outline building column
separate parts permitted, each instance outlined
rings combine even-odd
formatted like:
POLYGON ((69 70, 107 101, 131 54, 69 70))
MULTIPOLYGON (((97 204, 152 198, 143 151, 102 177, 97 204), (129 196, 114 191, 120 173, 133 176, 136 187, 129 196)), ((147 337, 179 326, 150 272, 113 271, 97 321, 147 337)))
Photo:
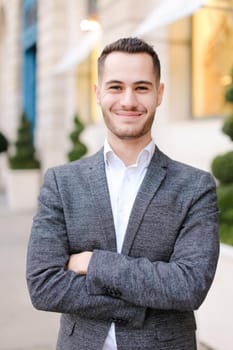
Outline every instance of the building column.
POLYGON ((15 0, 14 2, 10 1, 5 1, 2 5, 2 13, 5 23, 4 29, 2 35, 1 41, 3 48, 1 55, 1 97, 0 124, 1 128, 6 134, 10 141, 14 141, 21 111, 21 66, 22 62, 21 49, 21 20, 22 16, 21 11, 21 0, 15 0))
POLYGON ((37 76, 38 87, 37 85, 37 116, 38 114, 36 136, 37 144, 42 162, 42 171, 51 166, 57 165, 65 162, 64 147, 67 141, 65 110, 66 89, 64 83, 65 76, 55 74, 55 67, 63 55, 65 51, 66 38, 67 34, 66 11, 67 5, 64 0, 49 1, 45 0, 38 1, 38 25, 37 58, 38 58, 37 67, 38 71, 37 76))

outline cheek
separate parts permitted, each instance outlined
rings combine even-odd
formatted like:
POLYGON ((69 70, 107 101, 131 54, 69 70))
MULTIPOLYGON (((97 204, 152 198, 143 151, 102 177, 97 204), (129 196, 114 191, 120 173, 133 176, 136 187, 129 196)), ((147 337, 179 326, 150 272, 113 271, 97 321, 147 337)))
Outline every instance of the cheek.
POLYGON ((137 96, 139 104, 144 105, 146 108, 151 109, 155 108, 157 104, 158 99, 158 95, 156 94, 154 90, 148 93, 144 94, 140 94, 137 96))
POLYGON ((155 110, 158 104, 157 101, 157 97, 153 96, 154 97, 146 98, 145 97, 144 101, 141 101, 144 106, 148 111, 152 111, 155 110))
POLYGON ((117 102, 117 98, 111 95, 107 94, 103 95, 102 96, 99 103, 103 108, 109 108, 109 109, 114 106, 117 102))

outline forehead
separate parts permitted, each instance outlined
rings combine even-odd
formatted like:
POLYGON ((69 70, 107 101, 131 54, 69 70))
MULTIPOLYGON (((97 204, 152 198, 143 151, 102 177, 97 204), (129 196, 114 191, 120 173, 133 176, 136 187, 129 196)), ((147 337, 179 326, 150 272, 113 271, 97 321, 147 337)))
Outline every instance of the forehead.
POLYGON ((135 53, 113 52, 108 55, 104 63, 102 80, 117 80, 124 81, 128 79, 136 81, 139 80, 155 80, 155 72, 152 58, 149 54, 145 53, 135 53))

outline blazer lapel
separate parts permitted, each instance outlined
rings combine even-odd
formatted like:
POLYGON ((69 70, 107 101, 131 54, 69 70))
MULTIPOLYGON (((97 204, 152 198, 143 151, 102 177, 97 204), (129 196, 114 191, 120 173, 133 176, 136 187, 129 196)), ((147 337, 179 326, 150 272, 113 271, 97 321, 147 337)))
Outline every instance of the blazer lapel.
POLYGON ((103 232, 103 249, 111 251, 116 251, 116 237, 113 217, 109 192, 107 183, 103 152, 103 148, 94 156, 94 161, 89 168, 90 185, 93 198, 93 203, 95 206, 98 213, 100 222, 103 232))
POLYGON ((122 249, 122 254, 128 255, 131 247, 133 243, 134 238, 139 228, 145 212, 152 199, 156 193, 166 174, 167 162, 166 156, 161 153, 156 147, 154 155, 149 166, 146 174, 138 193, 133 207, 131 213, 129 220, 124 242, 122 249))

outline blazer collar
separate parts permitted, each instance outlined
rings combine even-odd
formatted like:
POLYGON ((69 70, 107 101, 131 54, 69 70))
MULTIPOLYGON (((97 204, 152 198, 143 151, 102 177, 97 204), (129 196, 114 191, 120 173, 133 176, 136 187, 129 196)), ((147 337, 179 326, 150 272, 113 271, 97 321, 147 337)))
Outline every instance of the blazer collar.
MULTIPOLYGON (((155 151, 144 179, 138 193, 133 207, 131 213, 122 249, 122 254, 128 255, 144 215, 152 199, 155 195, 166 175, 168 159, 156 146, 155 151)), ((91 190, 93 197, 93 202, 99 215, 99 219, 101 223, 103 232, 103 249, 112 251, 116 251, 116 236, 110 198, 105 170, 103 147, 96 155, 92 157, 93 161, 89 167, 88 174, 90 181, 91 190)))
POLYGON ((129 220, 124 242, 122 249, 122 254, 127 255, 129 254, 132 245, 135 237, 139 228, 144 215, 152 199, 155 195, 164 179, 166 175, 167 169, 167 158, 156 146, 154 154, 151 161, 144 179, 138 193, 133 207, 131 213, 129 220))
POLYGON ((112 213, 110 196, 108 188, 106 175, 105 170, 105 164, 104 160, 103 147, 93 158, 93 162, 90 163, 88 175, 89 175, 91 191, 93 198, 93 203, 96 208, 102 228, 103 234, 103 243, 102 247, 107 250, 116 251, 117 247, 116 242, 116 237, 114 223, 113 215, 112 213))

